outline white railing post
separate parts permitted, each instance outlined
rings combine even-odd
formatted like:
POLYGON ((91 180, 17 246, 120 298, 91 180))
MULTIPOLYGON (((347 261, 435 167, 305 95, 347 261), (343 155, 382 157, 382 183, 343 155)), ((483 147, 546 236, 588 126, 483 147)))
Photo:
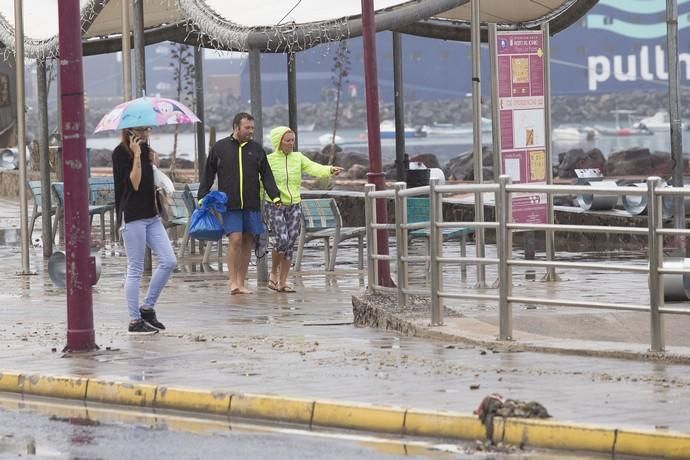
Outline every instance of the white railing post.
POLYGON ((507 227, 508 223, 512 221, 512 213, 511 198, 506 188, 511 182, 510 176, 506 175, 501 175, 499 179, 499 190, 496 195, 496 209, 498 217, 498 228, 496 232, 496 239, 498 258, 499 304, 499 340, 512 340, 512 308, 509 300, 512 290, 512 268, 508 260, 512 258, 512 231, 507 227))
POLYGON ((372 254, 378 254, 375 233, 372 227, 372 223, 376 222, 375 208, 374 199, 370 198, 369 194, 375 190, 375 184, 365 184, 365 218, 367 245, 367 266, 368 288, 369 292, 371 293, 375 292, 375 288, 377 285, 377 272, 378 262, 372 258, 372 254))
POLYGON ((664 297, 663 274, 659 274, 659 268, 663 268, 663 235, 659 235, 657 230, 663 223, 661 196, 656 194, 656 188, 662 184, 662 179, 658 177, 648 177, 647 182, 647 197, 648 231, 649 284, 650 312, 651 352, 663 352, 665 347, 663 318, 659 310, 664 305, 664 297))
POLYGON ((407 306, 407 295, 404 291, 408 286, 407 265, 408 245, 407 247, 408 229, 402 225, 407 224, 407 198, 399 196, 399 192, 406 189, 406 182, 397 182, 395 185, 395 212, 396 234, 397 281, 398 293, 398 302, 400 306, 407 306))
POLYGON ((443 219, 442 208, 442 194, 435 192, 436 187, 439 183, 439 179, 432 179, 430 182, 430 232, 429 236, 431 275, 431 293, 432 311, 431 326, 438 326, 443 325, 443 305, 441 304, 439 292, 442 290, 442 272, 439 265, 438 259, 441 255, 442 239, 441 230, 437 224, 443 219))

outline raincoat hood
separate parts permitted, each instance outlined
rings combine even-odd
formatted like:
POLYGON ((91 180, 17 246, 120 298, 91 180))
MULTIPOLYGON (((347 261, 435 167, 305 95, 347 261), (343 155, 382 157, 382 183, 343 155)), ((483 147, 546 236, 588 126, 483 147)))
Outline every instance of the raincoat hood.
POLYGON ((279 126, 272 129, 269 134, 274 153, 280 151, 280 145, 283 137, 291 128, 284 126, 279 126))

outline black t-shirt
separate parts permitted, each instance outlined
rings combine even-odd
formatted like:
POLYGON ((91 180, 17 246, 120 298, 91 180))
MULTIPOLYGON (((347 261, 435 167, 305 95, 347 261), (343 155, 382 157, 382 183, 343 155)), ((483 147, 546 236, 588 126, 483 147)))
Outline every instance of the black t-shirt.
POLYGON ((121 142, 112 153, 113 173, 115 188, 116 210, 118 217, 123 213, 125 223, 141 219, 150 218, 157 215, 154 199, 154 188, 153 170, 148 146, 144 144, 141 148, 141 180, 138 190, 134 190, 129 176, 133 166, 133 157, 121 142))

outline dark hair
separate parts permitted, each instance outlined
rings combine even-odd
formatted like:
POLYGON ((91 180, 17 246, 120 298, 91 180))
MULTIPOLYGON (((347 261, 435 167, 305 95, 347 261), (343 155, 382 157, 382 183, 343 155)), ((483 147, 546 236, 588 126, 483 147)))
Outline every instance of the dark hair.
POLYGON ((233 119, 233 129, 235 128, 239 128, 241 121, 245 119, 249 121, 253 121, 254 117, 250 114, 245 112, 240 112, 235 115, 233 119))

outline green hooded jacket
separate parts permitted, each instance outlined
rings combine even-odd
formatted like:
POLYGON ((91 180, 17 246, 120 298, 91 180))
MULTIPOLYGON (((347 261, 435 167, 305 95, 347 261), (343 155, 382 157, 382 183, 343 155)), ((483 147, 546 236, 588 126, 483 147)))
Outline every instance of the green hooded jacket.
MULTIPOLYGON (((274 152, 266 156, 277 186, 280 192, 281 201, 283 205, 298 204, 301 200, 300 191, 303 173, 315 177, 327 177, 331 175, 331 166, 319 164, 311 160, 300 152, 294 151, 288 154, 283 153, 280 149, 280 144, 284 135, 290 129, 284 126, 280 126, 270 130, 270 138, 274 152)), ((264 195, 267 201, 270 200, 264 195)))

